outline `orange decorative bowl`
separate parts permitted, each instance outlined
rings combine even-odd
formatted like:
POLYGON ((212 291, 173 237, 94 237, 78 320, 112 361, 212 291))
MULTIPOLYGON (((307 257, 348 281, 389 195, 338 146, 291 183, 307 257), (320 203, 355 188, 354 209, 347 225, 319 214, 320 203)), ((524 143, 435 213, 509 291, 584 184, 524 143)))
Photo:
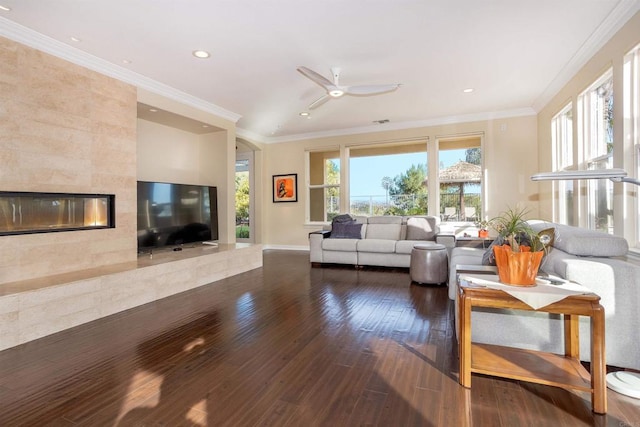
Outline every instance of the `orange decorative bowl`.
POLYGON ((542 251, 532 252, 528 246, 520 246, 520 252, 513 252, 511 246, 507 245, 497 246, 493 247, 499 276, 501 283, 517 286, 535 286, 535 279, 538 273, 541 261, 544 254, 542 251))

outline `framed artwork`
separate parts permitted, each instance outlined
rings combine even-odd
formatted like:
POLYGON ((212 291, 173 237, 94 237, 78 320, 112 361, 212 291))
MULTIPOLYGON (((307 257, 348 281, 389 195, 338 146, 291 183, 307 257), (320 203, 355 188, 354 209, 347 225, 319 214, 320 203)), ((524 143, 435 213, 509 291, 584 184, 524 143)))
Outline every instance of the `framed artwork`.
POLYGON ((273 175, 273 203, 282 202, 297 202, 297 174, 286 174, 284 175, 273 175))

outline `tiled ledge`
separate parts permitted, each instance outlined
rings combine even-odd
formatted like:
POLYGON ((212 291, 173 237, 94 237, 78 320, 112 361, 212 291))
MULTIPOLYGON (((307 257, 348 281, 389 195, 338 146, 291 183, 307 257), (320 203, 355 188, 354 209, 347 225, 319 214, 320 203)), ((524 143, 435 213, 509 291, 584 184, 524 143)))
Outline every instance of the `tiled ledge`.
POLYGON ((217 247, 207 246, 188 248, 178 252, 162 251, 150 255, 141 255, 136 262, 126 263, 0 285, 0 350, 15 346, 85 323, 122 311, 182 292, 262 266, 262 246, 246 244, 221 244, 217 247))

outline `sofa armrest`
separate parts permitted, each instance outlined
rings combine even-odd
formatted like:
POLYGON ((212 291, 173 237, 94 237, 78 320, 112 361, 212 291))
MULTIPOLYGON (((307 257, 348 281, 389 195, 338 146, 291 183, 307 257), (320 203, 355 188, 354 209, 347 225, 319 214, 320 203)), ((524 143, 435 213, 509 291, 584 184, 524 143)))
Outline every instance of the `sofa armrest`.
POLYGON ((310 255, 310 262, 323 262, 322 246, 322 242, 325 238, 330 236, 331 232, 326 230, 320 230, 309 233, 310 255))
POLYGON ((310 239, 312 235, 319 235, 323 238, 329 237, 331 233, 331 231, 327 230, 318 230, 309 233, 309 237, 310 239))

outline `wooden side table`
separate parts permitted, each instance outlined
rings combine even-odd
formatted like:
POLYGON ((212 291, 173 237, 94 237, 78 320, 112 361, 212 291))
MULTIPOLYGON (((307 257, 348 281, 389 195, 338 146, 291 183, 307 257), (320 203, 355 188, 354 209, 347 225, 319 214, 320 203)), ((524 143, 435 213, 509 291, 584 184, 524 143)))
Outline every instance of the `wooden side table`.
POLYGON ((590 392, 593 412, 602 414, 606 413, 607 407, 606 395, 605 334, 605 324, 604 309, 599 303, 600 297, 595 294, 573 295, 537 310, 503 291, 484 287, 477 287, 459 283, 458 292, 458 313, 460 326, 459 341, 459 383, 466 388, 471 388, 471 372, 590 392), (560 355, 530 350, 471 342, 471 315, 472 307, 485 307, 547 312, 564 315, 564 329, 565 355, 560 355), (587 316, 591 318, 591 374, 581 365, 579 357, 579 316, 587 316))

